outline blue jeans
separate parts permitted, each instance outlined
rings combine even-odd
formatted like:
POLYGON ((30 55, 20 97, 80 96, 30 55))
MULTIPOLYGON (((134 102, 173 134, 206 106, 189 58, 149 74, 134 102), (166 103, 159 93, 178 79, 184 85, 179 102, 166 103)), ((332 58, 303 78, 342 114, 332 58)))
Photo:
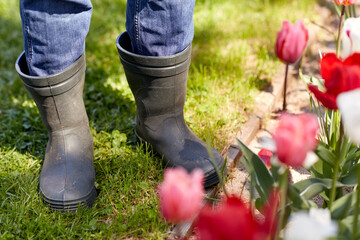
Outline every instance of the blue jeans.
MULTIPOLYGON (((20 0, 20 12, 22 23, 25 53, 30 73, 30 75, 37 76, 45 76, 57 73, 69 66, 85 52, 85 39, 89 29, 92 10, 92 5, 90 0, 20 0)), ((130 36, 134 53, 150 56, 169 56, 180 52, 188 46, 191 42, 194 34, 193 19, 193 15, 195 0, 128 0, 126 12, 126 28, 130 36)))

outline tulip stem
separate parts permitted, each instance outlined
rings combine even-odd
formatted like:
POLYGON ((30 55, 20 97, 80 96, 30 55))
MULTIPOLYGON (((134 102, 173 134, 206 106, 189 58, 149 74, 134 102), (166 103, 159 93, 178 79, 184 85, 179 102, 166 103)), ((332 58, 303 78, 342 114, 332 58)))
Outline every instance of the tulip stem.
MULTIPOLYGON (((341 148, 343 147, 342 141, 345 141, 344 137, 343 139, 344 134, 342 122, 340 119, 340 129, 339 138, 336 145, 336 157, 334 166, 334 170, 332 182, 332 186, 330 191, 330 195, 328 208, 331 209, 333 201, 335 200, 336 192, 336 185, 338 177, 339 168, 340 166, 340 161, 341 163, 343 159, 339 159, 344 157, 342 156, 341 152, 341 148)), ((339 112, 334 113, 336 114, 336 118, 338 118, 339 112)), ((338 122, 337 119, 336 122, 338 122)))
POLYGON ((338 35, 336 45, 336 54, 339 58, 340 53, 340 49, 341 37, 341 32, 342 26, 345 10, 345 5, 343 5, 342 8, 340 17, 340 21, 338 31, 338 35))
POLYGON ((281 110, 286 111, 286 98, 287 86, 287 82, 288 70, 289 64, 286 64, 285 76, 284 81, 284 86, 283 101, 283 109, 281 110))
POLYGON ((356 238, 357 233, 358 219, 359 212, 360 196, 360 188, 359 190, 360 182, 360 167, 358 164, 358 173, 357 175, 358 179, 357 179, 358 181, 356 189, 356 201, 354 213, 354 217, 352 233, 352 240, 355 240, 356 238))
POLYGON ((279 224, 277 228, 276 237, 275 239, 280 239, 279 237, 280 231, 285 224, 285 217, 286 207, 287 197, 288 179, 288 168, 286 168, 284 172, 280 177, 280 189, 281 193, 280 206, 280 215, 279 224))

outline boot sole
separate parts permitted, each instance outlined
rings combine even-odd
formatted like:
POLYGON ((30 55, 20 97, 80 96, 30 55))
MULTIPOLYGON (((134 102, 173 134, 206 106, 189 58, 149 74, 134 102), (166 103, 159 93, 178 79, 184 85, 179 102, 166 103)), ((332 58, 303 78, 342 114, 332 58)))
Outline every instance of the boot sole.
MULTIPOLYGON (((206 189, 214 186, 218 184, 219 184, 219 177, 217 174, 216 170, 214 169, 212 172, 204 173, 206 177, 205 176, 204 188, 206 189)), ((149 143, 138 135, 135 129, 135 134, 138 140, 144 144, 145 144, 151 147, 152 152, 162 157, 163 155, 155 151, 154 147, 149 143)), ((223 165, 221 164, 218 166, 217 166, 220 171, 222 170, 223 165)), ((224 176, 226 175, 226 171, 225 170, 224 176)))
POLYGON ((97 193, 95 187, 93 187, 89 194, 82 198, 74 200, 68 201, 62 201, 50 199, 45 196, 40 189, 40 193, 45 204, 49 205, 50 209, 58 211, 67 212, 74 212, 80 208, 89 208, 94 204, 97 193))

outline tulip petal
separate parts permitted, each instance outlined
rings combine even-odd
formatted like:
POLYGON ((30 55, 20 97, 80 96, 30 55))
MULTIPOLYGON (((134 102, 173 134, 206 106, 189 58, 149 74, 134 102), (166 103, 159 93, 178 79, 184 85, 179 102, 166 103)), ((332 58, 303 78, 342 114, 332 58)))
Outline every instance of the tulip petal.
POLYGON ((308 152, 314 150, 318 142, 316 138, 318 132, 319 126, 316 116, 309 114, 292 115, 288 114, 283 114, 279 119, 278 125, 274 133, 273 138, 276 144, 277 152, 276 153, 279 161, 289 166, 302 166, 308 152))
POLYGON ((360 66, 360 53, 355 53, 353 54, 344 60, 343 64, 346 65, 353 65, 360 66))
POLYGON ((284 230, 284 239, 287 240, 324 240, 337 235, 338 229, 337 222, 331 219, 330 210, 326 209, 311 208, 309 212, 302 211, 296 212, 291 214, 289 221, 284 230))
POLYGON ((282 26, 282 28, 280 32, 278 32, 276 44, 276 53, 279 59, 283 61, 284 57, 283 58, 283 53, 284 45, 286 41, 286 38, 288 34, 290 27, 290 23, 287 21, 283 21, 282 26))
POLYGON ((309 169, 312 165, 318 161, 318 159, 317 155, 313 152, 308 152, 305 159, 303 163, 303 167, 307 169, 309 169))
POLYGON ((267 149, 264 148, 262 149, 258 152, 258 155, 260 158, 265 164, 269 169, 271 166, 271 159, 273 155, 272 151, 271 151, 267 149))
POLYGON ((350 91, 340 94, 337 98, 337 103, 339 107, 340 113, 341 111, 343 121, 345 134, 349 137, 352 142, 356 144, 360 144, 360 89, 355 89, 357 90, 350 91))
POLYGON ((323 106, 331 110, 335 110, 338 109, 335 96, 323 92, 319 90, 317 86, 309 84, 308 87, 309 90, 313 93, 317 100, 321 102, 323 106))
POLYGON ((360 28, 359 30, 360 22, 360 18, 347 18, 344 23, 343 29, 342 32, 342 48, 341 55, 342 59, 344 59, 352 54, 356 52, 360 52, 360 28))
POLYGON ((285 63, 289 64, 293 64, 297 62, 300 58, 307 44, 308 38, 308 32, 300 19, 296 24, 291 24, 290 22, 286 21, 283 22, 281 31, 278 34, 276 44, 276 53, 279 59, 285 63))
POLYGON ((164 181, 158 186, 160 201, 160 210, 163 217, 170 222, 177 223, 187 221, 195 217, 201 209, 204 192, 203 183, 204 175, 202 171, 196 169, 189 175, 186 170, 180 167, 175 168, 170 168, 164 171, 164 181))
POLYGON ((321 76, 326 80, 324 81, 330 80, 332 73, 333 69, 342 64, 341 60, 338 58, 337 57, 335 53, 329 53, 324 55, 320 62, 320 70, 321 76))

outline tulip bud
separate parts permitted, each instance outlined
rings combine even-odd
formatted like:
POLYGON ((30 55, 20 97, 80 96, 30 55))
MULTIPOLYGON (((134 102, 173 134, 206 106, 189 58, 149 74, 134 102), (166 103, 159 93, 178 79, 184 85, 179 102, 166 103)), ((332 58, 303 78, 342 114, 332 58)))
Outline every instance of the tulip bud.
POLYGON ((264 148, 262 149, 258 152, 258 155, 260 158, 268 168, 271 168, 271 159, 273 155, 272 151, 271 151, 267 149, 264 148))
POLYGON ((306 158, 308 157, 308 153, 314 150, 318 144, 318 140, 316 139, 319 129, 318 122, 316 116, 309 114, 292 115, 288 114, 283 114, 280 118, 278 126, 276 129, 273 137, 276 144, 277 154, 279 161, 289 166, 304 166, 306 158))
POLYGON ((360 52, 360 18, 349 18, 344 22, 344 26, 342 30, 342 48, 341 57, 344 59, 356 52, 360 52))
POLYGON ((280 60, 287 64, 294 64, 299 60, 303 53, 307 44, 308 40, 308 32, 300 19, 295 25, 287 21, 283 22, 281 31, 278 34, 276 44, 276 54, 280 60))
POLYGON ((173 223, 178 223, 190 220, 196 216, 200 210, 202 206, 204 191, 203 183, 204 177, 202 170, 198 169, 193 170, 189 175, 185 169, 179 167, 177 168, 170 168, 164 171, 164 180, 159 187, 159 192, 161 213, 166 220, 173 223))

